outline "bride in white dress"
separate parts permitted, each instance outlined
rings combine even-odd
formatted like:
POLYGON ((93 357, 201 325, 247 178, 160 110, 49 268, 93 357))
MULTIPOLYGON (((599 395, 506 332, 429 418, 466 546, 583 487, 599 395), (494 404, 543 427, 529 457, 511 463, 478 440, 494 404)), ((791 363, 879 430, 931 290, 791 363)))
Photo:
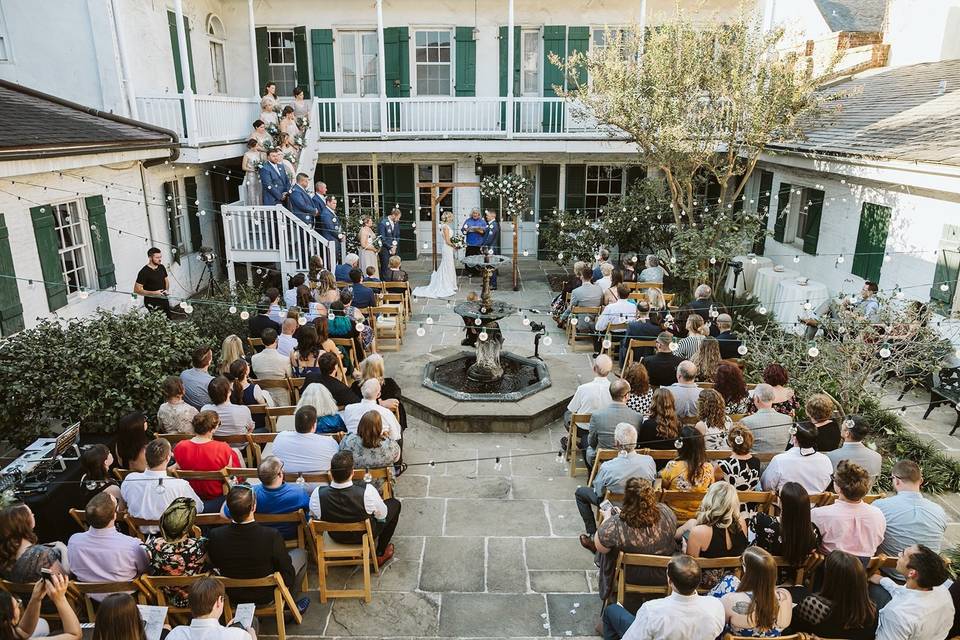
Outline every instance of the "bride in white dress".
POLYGON ((429 286, 414 288, 413 295, 417 297, 434 298, 443 298, 455 295, 458 290, 457 278, 455 265, 454 248, 451 242, 451 230, 449 224, 453 218, 453 212, 446 212, 441 218, 442 223, 439 228, 438 243, 441 248, 441 260, 437 270, 432 273, 429 286))

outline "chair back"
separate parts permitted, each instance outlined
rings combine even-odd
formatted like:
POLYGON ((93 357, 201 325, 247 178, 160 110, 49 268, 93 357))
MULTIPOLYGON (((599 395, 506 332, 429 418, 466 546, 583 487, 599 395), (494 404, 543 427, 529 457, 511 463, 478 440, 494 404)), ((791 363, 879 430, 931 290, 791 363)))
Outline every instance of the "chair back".
POLYGON ((267 588, 272 587, 274 594, 273 603, 257 606, 254 613, 256 617, 273 615, 275 618, 279 640, 285 640, 285 614, 291 616, 294 623, 298 625, 302 623, 302 616, 291 594, 284 583, 280 573, 276 572, 266 577, 254 579, 241 579, 216 577, 228 591, 225 606, 226 619, 231 620, 234 616, 233 607, 229 600, 229 589, 267 588))
POLYGON ((621 603, 625 602, 626 594, 631 593, 646 595, 652 595, 661 597, 668 596, 671 592, 670 584, 656 585, 649 585, 633 584, 626 581, 627 567, 641 567, 657 569, 662 574, 671 560, 671 556, 662 556, 619 552, 615 573, 615 579, 617 587, 617 601, 621 603))
POLYGON ((88 622, 94 622, 96 615, 96 607, 91 595, 106 595, 116 593, 130 593, 136 599, 139 604, 146 604, 150 593, 144 586, 139 577, 130 581, 110 582, 83 582, 75 581, 70 583, 69 589, 75 594, 78 601, 82 606, 88 622))
POLYGON ((86 531, 89 528, 86 521, 85 510, 80 510, 73 508, 69 508, 68 512, 70 516, 78 525, 82 531, 86 531))
POLYGON ((619 449, 609 449, 601 448, 596 451, 595 459, 590 473, 587 485, 588 486, 592 487, 597 474, 602 463, 617 457, 619 453, 619 449))
POLYGON ((171 476, 189 481, 194 480, 205 480, 210 481, 215 480, 221 483, 223 495, 227 495, 230 488, 225 471, 223 469, 212 471, 190 471, 177 469, 168 471, 171 476))
POLYGON ((388 348, 392 350, 399 351, 401 347, 403 338, 403 317, 400 307, 383 305, 370 308, 372 318, 376 318, 372 324, 376 338, 380 340, 379 344, 381 350, 388 348), (392 344, 385 344, 387 340, 391 340, 392 344))
POLYGON ((656 348, 656 339, 642 339, 630 338, 628 344, 621 370, 621 376, 625 374, 625 372, 634 361, 634 349, 644 347, 656 348))
POLYGON ((569 473, 570 477, 575 477, 578 468, 586 468, 578 466, 578 461, 580 457, 579 450, 584 447, 578 442, 577 425, 589 425, 591 414, 573 414, 569 425, 566 455, 569 465, 569 473))
POLYGON ((268 428, 275 432, 278 431, 277 422, 277 418, 281 416, 291 416, 295 415, 296 409, 296 405, 285 405, 287 406, 270 407, 266 407, 265 411, 267 418, 268 428))
POLYGON ((379 575, 379 568, 376 556, 375 541, 370 524, 370 518, 359 522, 347 523, 334 523, 321 520, 311 520, 309 524, 315 547, 315 556, 317 561, 320 598, 322 604, 329 598, 351 598, 358 597, 369 603, 372 597, 370 579, 371 569, 379 575), (363 578, 363 589, 330 589, 327 583, 327 569, 331 566, 349 566, 360 564, 363 578), (361 534, 360 542, 356 544, 348 544, 338 543, 328 536, 329 532, 361 534))
POLYGON ((264 346, 262 339, 253 337, 248 337, 247 341, 249 345, 253 350, 255 352, 257 352, 263 348, 264 346))
MULTIPOLYGON (((21 601, 24 605, 30 601, 34 587, 34 583, 18 583, 0 579, 0 588, 14 596, 19 597, 21 601)), ((46 607, 42 607, 40 613, 40 617, 49 621, 56 621, 61 620, 61 615, 54 609, 48 611, 46 607)), ((67 595, 69 600, 75 610, 77 607, 79 595, 76 591, 68 589, 67 595)))
POLYGON ((188 624, 193 615, 189 606, 177 607, 169 596, 173 589, 180 589, 188 591, 194 583, 205 577, 209 577, 209 573, 195 575, 167 576, 157 576, 145 575, 141 578, 143 585, 157 605, 167 607, 167 616, 183 621, 188 624))

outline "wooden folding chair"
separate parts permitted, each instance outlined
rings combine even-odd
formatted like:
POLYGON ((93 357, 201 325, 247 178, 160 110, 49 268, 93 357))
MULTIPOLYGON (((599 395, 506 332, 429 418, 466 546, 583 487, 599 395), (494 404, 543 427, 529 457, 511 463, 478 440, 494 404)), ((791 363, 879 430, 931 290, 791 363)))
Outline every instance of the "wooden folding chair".
POLYGON ((286 405, 288 406, 268 407, 265 410, 267 417, 268 428, 273 432, 277 432, 279 430, 278 425, 278 418, 281 416, 291 416, 295 415, 296 409, 296 405, 286 405))
MULTIPOLYGON (((391 498, 394 494, 393 484, 395 480, 392 467, 381 467, 379 468, 363 468, 354 470, 353 481, 365 481, 365 477, 369 472, 371 482, 381 480, 382 482, 379 492, 384 500, 391 498)), ((301 477, 306 484, 329 484, 333 481, 330 472, 296 472, 296 478, 293 479, 298 482, 301 477)), ((291 477, 295 474, 291 473, 291 477)))
POLYGON ((114 476, 118 480, 121 484, 126 477, 127 476, 134 471, 127 469, 114 468, 112 471, 114 476))
MULTIPOLYGON (((291 392, 291 404, 295 404, 299 402, 301 390, 305 383, 306 382, 305 377, 291 377, 287 379, 291 392)), ((343 370, 342 363, 338 366, 343 370)))
MULTIPOLYGON (((127 513, 122 517, 128 528, 130 535, 134 536, 144 542, 150 534, 144 532, 143 529, 150 527, 159 527, 160 520, 156 519, 149 519, 137 518, 127 513)), ((202 534, 200 527, 195 523, 192 529, 193 536, 199 538, 202 534)), ((222 524, 228 523, 230 521, 224 518, 222 524)), ((204 514, 207 515, 215 515, 219 516, 219 514, 204 514)))
POLYGON ((685 425, 692 426, 696 425, 699 421, 699 417, 695 415, 691 416, 684 416, 679 418, 681 425, 685 425))
POLYGON ((250 380, 250 384, 257 384, 263 389, 270 393, 277 405, 284 404, 283 400, 286 400, 288 404, 293 398, 294 391, 291 386, 289 376, 282 379, 262 379, 250 380), (278 391, 282 393, 274 393, 278 391))
POLYGON ((380 302, 378 306, 384 306, 396 308, 398 312, 402 327, 404 331, 409 320, 409 315, 407 311, 405 296, 401 293, 384 293, 380 298, 380 302))
MULTIPOLYGON (((195 434, 185 433, 157 433, 155 437, 167 440, 173 449, 179 442, 193 438, 195 434)), ((123 472, 124 479, 130 470, 114 469, 114 472, 123 472)))
POLYGON ((567 442, 566 457, 569 463, 569 473, 570 477, 575 477, 578 468, 586 468, 578 465, 580 447, 578 446, 577 425, 580 424, 589 425, 590 419, 590 414, 572 414, 568 431, 567 442))
MULTIPOLYGON (((22 603, 21 607, 30 601, 35 583, 17 583, 5 580, 0 580, 0 588, 14 596, 19 597, 22 603)), ((55 608, 41 607, 40 617, 49 621, 60 621, 61 617, 55 608)), ((74 609, 77 609, 79 594, 68 589, 67 596, 74 609)))
POLYGON ((354 368, 359 364, 356 348, 352 338, 348 338, 332 337, 333 342, 342 352, 346 350, 346 354, 354 368))
POLYGON ((645 585, 629 583, 626 575, 628 567, 641 567, 658 569, 665 576, 665 570, 672 557, 668 556, 661 556, 646 554, 640 554, 619 552, 614 577, 617 588, 616 592, 617 596, 616 601, 621 603, 625 602, 626 594, 632 593, 662 597, 670 595, 671 587, 665 582, 661 585, 645 585))
POLYGON ((220 441, 228 444, 233 447, 244 460, 247 465, 251 467, 258 467, 261 457, 261 451, 259 445, 255 444, 251 444, 246 434, 233 434, 229 435, 214 435, 214 440, 220 441), (246 445, 241 449, 234 445, 246 445))
POLYGON ((655 348, 656 344, 656 339, 642 339, 630 338, 628 344, 621 370, 621 376, 625 375, 625 372, 634 361, 634 349, 637 348, 648 347, 655 348))
POLYGON ((610 449, 602 448, 597 450, 594 462, 590 472, 588 481, 586 486, 592 487, 597 474, 602 463, 618 456, 620 450, 616 449, 610 449))
POLYGON ((81 530, 85 531, 89 528, 86 522, 85 510, 80 510, 73 508, 69 508, 68 512, 71 518, 77 523, 81 530))
POLYGON ((836 494, 829 492, 824 492, 820 493, 813 493, 809 494, 809 499, 811 507, 812 508, 823 506, 827 506, 834 503, 837 498, 836 494))
POLYGON ((771 514, 773 510, 773 505, 777 497, 775 493, 771 491, 737 491, 738 499, 741 505, 746 504, 751 505, 753 511, 771 514))
POLYGON ((379 340, 380 350, 386 350, 388 346, 385 341, 392 340, 389 350, 400 351, 403 340, 403 324, 399 306, 378 306, 370 309, 371 313, 374 318, 372 325, 374 328, 375 340, 379 340))
MULTIPOLYGON (((793 634, 779 636, 781 640, 831 640, 824 638, 819 638, 818 636, 804 633, 797 633, 793 634)), ((756 636, 742 636, 729 633, 723 634, 723 640, 752 640, 756 636)))
POLYGON ((619 323, 612 323, 607 326, 605 340, 609 342, 609 346, 604 350, 615 362, 618 358, 619 350, 620 344, 625 337, 628 322, 623 322, 619 323))
POLYGON ((332 523, 320 520, 310 520, 310 527, 315 541, 320 602, 324 603, 330 598, 355 598, 362 597, 367 604, 372 601, 370 572, 372 566, 374 573, 379 574, 379 568, 376 555, 375 541, 368 518, 361 522, 351 523, 332 523), (327 568, 333 566, 350 566, 359 564, 362 568, 363 589, 346 589, 338 590, 330 589, 327 584, 327 568), (360 544, 341 544, 329 537, 328 532, 352 532, 362 534, 360 544))
POLYGON ((130 581, 112 582, 83 582, 75 581, 70 583, 69 589, 77 595, 78 605, 82 605, 88 622, 93 622, 96 617, 96 607, 91 595, 95 595, 119 593, 130 593, 136 599, 139 604, 147 604, 150 593, 138 577, 130 581))
POLYGON ((566 326, 568 345, 572 347, 570 351, 577 351, 578 343, 588 342, 589 348, 592 351, 594 347, 594 337, 593 332, 578 333, 578 328, 581 320, 580 316, 590 316, 595 317, 600 314, 602 308, 597 306, 576 306, 571 308, 571 311, 567 321, 566 326), (573 323, 573 319, 577 319, 577 324, 573 323))
POLYGON ((406 310, 406 317, 409 318, 412 313, 412 308, 410 288, 408 282, 383 282, 384 295, 391 295, 395 293, 398 293, 403 296, 404 303, 406 310))
POLYGON ((774 560, 777 564, 778 568, 788 569, 796 572, 793 584, 797 586, 805 586, 812 589, 812 583, 816 569, 824 560, 824 556, 815 550, 809 554, 799 566, 794 566, 785 558, 781 556, 774 556, 774 560))
POLYGON ((171 476, 187 480, 213 480, 221 482, 222 492, 225 497, 229 492, 230 486, 224 469, 212 471, 191 471, 176 469, 169 471, 171 476))
POLYGON ((713 389, 715 385, 711 382, 697 382, 696 384, 698 388, 703 389, 713 389))
POLYGON ((263 453, 268 445, 272 444, 277 436, 277 432, 271 432, 267 433, 250 433, 246 435, 249 443, 256 446, 259 453, 256 465, 258 467, 262 459, 267 454, 263 453))
POLYGON ((257 606, 253 614, 258 617, 267 616, 274 616, 276 621, 278 640, 286 640, 285 619, 285 606, 296 625, 302 624, 302 616, 292 596, 284 583, 280 573, 275 571, 272 575, 256 579, 240 579, 217 577, 227 590, 227 597, 225 601, 225 613, 228 620, 234 617, 233 607, 229 597, 229 589, 245 589, 261 587, 273 587, 274 599, 272 604, 257 606))
POLYGON ((258 352, 264 348, 263 342, 261 338, 249 337, 248 336, 247 341, 254 353, 258 352))
POLYGON ((193 584, 204 577, 210 577, 210 574, 204 574, 185 576, 156 576, 144 575, 141 579, 144 586, 150 594, 151 598, 157 605, 167 607, 168 618, 179 623, 188 624, 193 617, 190 607, 177 607, 173 602, 171 594, 172 590, 178 588, 188 591, 193 584))

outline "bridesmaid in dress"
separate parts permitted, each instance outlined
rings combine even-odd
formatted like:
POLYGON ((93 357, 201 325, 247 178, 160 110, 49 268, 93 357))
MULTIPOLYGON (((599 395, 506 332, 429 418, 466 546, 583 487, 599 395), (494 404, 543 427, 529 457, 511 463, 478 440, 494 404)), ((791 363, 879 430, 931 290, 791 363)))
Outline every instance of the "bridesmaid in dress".
POLYGON ((294 99, 292 104, 294 112, 295 119, 302 119, 303 127, 299 130, 304 133, 309 123, 309 118, 312 107, 312 103, 304 99, 304 90, 300 87, 296 87, 293 92, 294 99))
POLYGON ((261 120, 259 119, 253 122, 253 131, 250 135, 249 138, 257 141, 258 145, 258 151, 262 152, 264 149, 264 144, 268 142, 272 142, 272 137, 270 133, 266 131, 266 124, 261 120))
POLYGON ((259 144, 256 139, 251 138, 247 142, 247 151, 242 158, 242 167, 245 176, 244 183, 245 204, 249 206, 262 204, 262 187, 256 166, 262 159, 262 155, 258 148, 259 144))
POLYGON ((363 216, 361 223, 362 225, 359 232, 358 237, 359 244, 361 249, 360 254, 360 271, 365 274, 368 266, 373 266, 376 270, 376 277, 379 278, 378 254, 373 244, 373 240, 376 234, 373 230, 373 219, 369 216, 363 216))
POLYGON ((276 94, 276 85, 272 82, 268 82, 265 86, 263 95, 261 101, 261 107, 269 110, 275 113, 278 102, 276 94))
POLYGON ((282 111, 282 115, 279 126, 280 132, 288 134, 292 142, 296 136, 300 135, 300 131, 296 124, 295 113, 294 108, 290 106, 285 106, 282 111))
POLYGON ((269 97, 270 96, 266 96, 261 99, 261 111, 260 118, 266 125, 278 125, 279 120, 278 115, 274 108, 276 104, 276 100, 269 97))

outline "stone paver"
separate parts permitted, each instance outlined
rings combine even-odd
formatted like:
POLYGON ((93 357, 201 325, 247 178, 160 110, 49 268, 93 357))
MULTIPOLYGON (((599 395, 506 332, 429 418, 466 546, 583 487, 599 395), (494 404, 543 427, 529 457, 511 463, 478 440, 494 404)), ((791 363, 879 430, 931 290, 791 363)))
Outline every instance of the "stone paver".
POLYGON ((452 636, 461 635, 466 628, 479 635, 498 637, 533 636, 547 636, 549 624, 546 620, 546 603, 543 595, 536 594, 443 594, 439 630, 440 636, 452 636))
POLYGON ((467 536, 480 531, 492 536, 520 536, 531 535, 546 536, 551 534, 544 502, 539 500, 486 500, 465 498, 465 499, 448 499, 444 532, 450 536, 467 536))
POLYGON ((480 537, 440 538, 431 538, 424 551, 422 573, 420 581, 420 589, 424 591, 441 592, 484 592, 485 558, 485 539, 480 537))

